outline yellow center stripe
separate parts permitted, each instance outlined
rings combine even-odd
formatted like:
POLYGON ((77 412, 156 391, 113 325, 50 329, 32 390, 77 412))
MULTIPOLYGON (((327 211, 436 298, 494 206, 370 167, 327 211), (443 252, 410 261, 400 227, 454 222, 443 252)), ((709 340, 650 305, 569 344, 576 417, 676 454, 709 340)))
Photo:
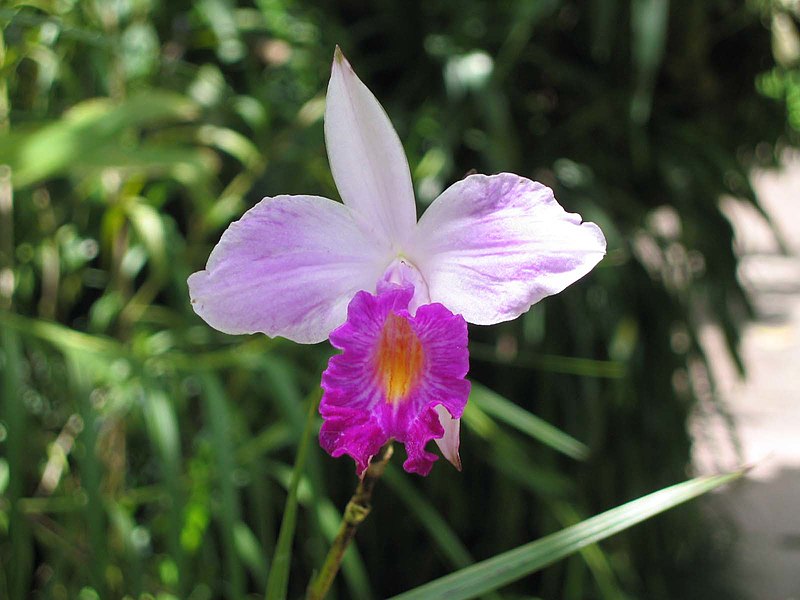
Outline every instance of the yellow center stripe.
POLYGON ((378 344, 376 359, 376 365, 377 373, 383 384, 387 402, 396 403, 405 400, 421 376, 424 363, 424 352, 422 344, 419 338, 413 330, 407 319, 390 312, 385 322, 378 344))

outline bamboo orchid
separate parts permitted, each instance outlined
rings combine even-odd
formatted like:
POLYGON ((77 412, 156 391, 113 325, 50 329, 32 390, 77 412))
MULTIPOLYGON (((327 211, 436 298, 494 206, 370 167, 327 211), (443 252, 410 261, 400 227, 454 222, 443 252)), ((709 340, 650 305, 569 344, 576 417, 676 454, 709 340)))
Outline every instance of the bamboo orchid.
POLYGON ((316 196, 279 196, 262 200, 228 228, 212 252, 205 270, 192 274, 188 281, 193 308, 212 327, 230 334, 259 333, 314 344, 328 338, 342 353, 332 357, 322 379, 320 443, 330 455, 351 455, 361 476, 378 450, 391 439, 405 444, 408 457, 403 468, 426 476, 437 457, 424 448, 432 438, 449 461, 459 468, 459 422, 469 394, 467 324, 489 325, 517 318, 541 299, 559 292, 589 272, 603 257, 607 243, 599 227, 563 210, 548 187, 515 174, 471 175, 447 188, 417 221, 412 181, 404 149, 384 110, 337 48, 334 56, 324 118, 325 140, 332 173, 343 203, 316 196))

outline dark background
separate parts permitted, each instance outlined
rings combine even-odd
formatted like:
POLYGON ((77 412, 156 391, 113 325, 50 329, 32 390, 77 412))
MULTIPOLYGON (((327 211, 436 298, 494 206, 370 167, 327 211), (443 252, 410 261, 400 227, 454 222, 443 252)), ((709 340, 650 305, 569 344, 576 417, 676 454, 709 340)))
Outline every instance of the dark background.
MULTIPOLYGON (((800 124, 799 18, 780 3, 687 0, 377 1, 204 0, 197 2, 11 1, 0 7, 3 58, 0 91, 0 302, 2 406, 0 417, 0 596, 9 598, 228 597, 259 596, 264 588, 304 416, 331 350, 327 344, 306 347, 258 336, 234 338, 213 331, 191 312, 185 277, 202 267, 224 228, 262 197, 297 192, 338 198, 325 157, 321 119, 333 48, 337 44, 385 107, 407 151, 421 209, 466 172, 515 172, 553 187, 562 206, 600 224, 608 239, 608 256, 588 277, 511 323, 471 330, 471 377, 502 396, 499 406, 519 405, 589 446, 567 455, 504 421, 503 411, 475 401, 463 423, 463 474, 441 461, 427 479, 404 474, 396 463, 378 487, 374 512, 358 533, 358 553, 347 562, 338 588, 339 598, 385 598, 692 475, 687 419, 699 399, 715 403, 715 385, 697 335, 705 322, 720 325, 735 358, 739 331, 751 311, 737 278, 731 226, 719 210, 719 197, 730 195, 758 204, 747 177, 753 167, 774 165, 782 148, 798 144, 800 124)), ((507 598, 732 598, 715 568, 726 561, 726 523, 697 503, 670 512, 500 591, 507 598)), ((330 459, 313 443, 303 483, 289 594, 298 598, 323 555, 355 482, 351 461, 330 459)))

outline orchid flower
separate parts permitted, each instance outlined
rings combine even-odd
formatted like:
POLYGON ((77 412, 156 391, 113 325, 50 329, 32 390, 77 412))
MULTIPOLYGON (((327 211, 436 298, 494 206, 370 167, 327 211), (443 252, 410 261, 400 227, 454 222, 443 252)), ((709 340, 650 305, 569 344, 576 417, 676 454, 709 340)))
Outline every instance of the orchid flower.
POLYGON ((332 357, 322 379, 320 444, 333 456, 351 455, 361 476, 382 445, 392 440, 404 443, 408 457, 403 466, 407 471, 427 475, 437 457, 424 448, 433 438, 446 458, 459 469, 459 422, 469 394, 467 324, 489 325, 517 318, 542 298, 556 294, 589 272, 604 257, 606 241, 599 227, 563 210, 548 187, 515 174, 471 175, 447 188, 417 221, 413 188, 408 164, 400 141, 380 103, 360 80, 337 46, 327 96, 323 128, 333 177, 343 202, 307 195, 266 197, 226 229, 203 269, 187 280, 195 312, 214 328, 230 334, 261 333, 304 343, 317 343, 329 337, 332 345, 343 352, 332 357))

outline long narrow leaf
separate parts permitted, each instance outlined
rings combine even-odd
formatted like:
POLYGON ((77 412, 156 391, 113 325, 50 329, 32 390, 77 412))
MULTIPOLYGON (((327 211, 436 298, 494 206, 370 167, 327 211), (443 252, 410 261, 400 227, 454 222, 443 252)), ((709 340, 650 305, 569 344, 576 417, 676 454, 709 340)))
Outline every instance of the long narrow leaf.
POLYGON ((448 561, 455 568, 465 567, 475 562, 467 549, 442 516, 422 494, 416 490, 406 477, 399 474, 390 464, 383 477, 396 496, 409 507, 409 512, 423 525, 448 561))
POLYGON ((318 398, 313 399, 310 403, 304 430, 298 446, 298 451, 287 498, 282 522, 266 588, 265 600, 283 600, 287 594, 290 563, 297 514, 298 502, 297 494, 299 483, 305 470, 305 464, 312 432, 314 428, 318 398))
POLYGON ((87 495, 87 501, 84 513, 85 520, 88 527, 89 540, 91 547, 91 560, 88 566, 93 586, 101 597, 105 597, 105 576, 108 548, 106 532, 106 517, 101 488, 103 466, 97 454, 97 442, 98 438, 96 412, 90 399, 92 386, 91 374, 77 352, 65 353, 69 375, 72 395, 76 399, 78 411, 83 421, 83 428, 81 435, 84 450, 80 464, 82 485, 87 495))
MULTIPOLYGON (((317 498, 309 474, 299 481, 297 499, 299 505, 307 509, 310 516, 316 509, 318 516, 320 530, 328 544, 332 543, 338 532, 342 521, 342 514, 329 498, 317 498)), ((348 587, 348 598, 354 600, 365 600, 376 597, 371 590, 365 565, 356 545, 351 545, 345 554, 342 564, 342 576, 348 587)), ((267 471, 288 491, 291 487, 293 470, 281 463, 268 462, 265 466, 267 471)))
POLYGON ((9 521, 9 533, 13 555, 10 563, 3 566, 8 587, 5 591, 11 600, 25 599, 32 569, 33 551, 29 524, 20 512, 20 500, 24 494, 24 458, 27 421, 22 396, 22 349, 15 333, 6 329, 0 329, 0 358, 3 362, 0 369, 3 397, 1 417, 5 420, 7 431, 6 447, 9 472, 7 497, 10 502, 9 521))
POLYGON ((235 525, 234 532, 234 539, 239 557, 262 588, 266 586, 268 571, 268 560, 265 555, 264 551, 255 535, 245 522, 241 521, 235 525))
POLYGON ((476 342, 472 342, 469 346, 470 356, 484 362, 505 365, 523 369, 533 369, 547 372, 598 378, 617 379, 624 377, 626 372, 626 366, 623 362, 615 360, 601 360, 549 354, 538 354, 522 351, 513 358, 498 358, 496 348, 488 344, 476 342))
POLYGON ((537 571, 578 551, 585 546, 607 538, 651 517, 736 479, 742 475, 744 470, 732 473, 707 477, 701 477, 666 488, 622 505, 563 530, 471 566, 397 596, 392 600, 466 600, 499 588, 537 571))
POLYGON ((588 456, 589 450, 586 445, 547 422, 485 387, 473 382, 470 400, 476 406, 497 419, 513 427, 557 451, 577 460, 583 460, 588 456))
POLYGON ((227 398, 219 379, 213 375, 203 373, 201 378, 204 390, 203 396, 215 450, 216 465, 218 472, 218 483, 221 495, 221 506, 218 514, 221 525, 226 573, 228 581, 229 597, 239 598, 244 595, 245 577, 236 547, 234 535, 235 528, 241 519, 239 494, 232 477, 234 470, 235 460, 232 442, 231 421, 227 398))
POLYGON ((178 420, 172 403, 163 390, 148 386, 143 391, 143 413, 148 434, 159 458, 160 477, 170 497, 169 510, 170 514, 168 539, 167 543, 171 554, 178 567, 179 588, 182 592, 187 587, 186 574, 186 557, 180 541, 185 502, 181 484, 181 465, 182 461, 178 420))
POLYGON ((112 339, 103 336, 88 334, 74 330, 57 323, 35 319, 4 311, 0 313, 0 325, 16 331, 26 337, 34 337, 45 340, 63 351, 75 350, 79 352, 86 352, 108 356, 124 356, 128 354, 123 345, 112 339))

